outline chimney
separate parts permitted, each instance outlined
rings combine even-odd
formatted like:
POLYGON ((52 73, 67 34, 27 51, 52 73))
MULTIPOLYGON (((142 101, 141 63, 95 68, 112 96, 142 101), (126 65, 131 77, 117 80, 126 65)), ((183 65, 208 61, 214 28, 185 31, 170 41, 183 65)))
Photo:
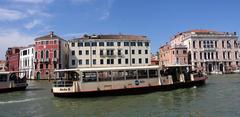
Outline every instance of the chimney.
POLYGON ((49 33, 51 38, 53 37, 54 32, 53 31, 49 31, 51 32, 49 33))

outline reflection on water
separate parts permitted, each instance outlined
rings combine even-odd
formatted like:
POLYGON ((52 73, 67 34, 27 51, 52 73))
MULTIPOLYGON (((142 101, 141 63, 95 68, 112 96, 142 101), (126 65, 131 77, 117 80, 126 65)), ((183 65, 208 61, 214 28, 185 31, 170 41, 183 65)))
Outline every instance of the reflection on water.
POLYGON ((27 90, 23 91, 8 93, 0 94, 0 117, 10 116, 8 117, 19 116, 30 116, 28 117, 37 116, 41 117, 62 116, 94 116, 98 116, 103 117, 108 116, 113 117, 134 116, 149 117, 154 116, 158 116, 185 117, 204 117, 208 116, 210 117, 214 116, 221 117, 231 116, 232 117, 240 115, 239 107, 240 97, 240 92, 239 94, 240 86, 240 78, 238 74, 234 74, 232 75, 224 75, 210 76, 205 86, 182 89, 138 95, 104 97, 88 98, 61 98, 53 97, 50 91, 51 85, 48 81, 29 81, 29 86, 27 90))

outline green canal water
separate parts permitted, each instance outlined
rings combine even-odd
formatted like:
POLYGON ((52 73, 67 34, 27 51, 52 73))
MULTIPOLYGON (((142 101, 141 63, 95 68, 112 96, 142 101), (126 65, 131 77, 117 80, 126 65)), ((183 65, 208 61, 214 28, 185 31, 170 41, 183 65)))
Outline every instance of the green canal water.
POLYGON ((106 97, 86 98, 58 98, 53 96, 50 91, 51 85, 48 81, 29 81, 29 86, 26 91, 22 91, 9 93, 0 94, 0 117, 240 117, 240 74, 233 74, 231 75, 211 75, 204 86, 185 89, 181 89, 170 91, 152 93, 139 95, 119 96, 106 97))

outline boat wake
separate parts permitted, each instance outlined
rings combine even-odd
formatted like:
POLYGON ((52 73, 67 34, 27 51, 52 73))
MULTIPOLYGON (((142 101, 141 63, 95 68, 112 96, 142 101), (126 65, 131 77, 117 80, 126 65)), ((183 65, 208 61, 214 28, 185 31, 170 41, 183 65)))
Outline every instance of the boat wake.
POLYGON ((0 105, 6 104, 19 103, 32 101, 42 99, 40 98, 28 98, 30 99, 17 100, 10 101, 6 101, 4 102, 0 101, 0 105))

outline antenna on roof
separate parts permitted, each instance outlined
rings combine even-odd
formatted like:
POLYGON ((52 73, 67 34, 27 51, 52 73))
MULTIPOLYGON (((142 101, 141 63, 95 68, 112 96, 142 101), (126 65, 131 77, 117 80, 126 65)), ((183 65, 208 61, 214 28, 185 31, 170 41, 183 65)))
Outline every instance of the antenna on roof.
POLYGON ((50 37, 52 38, 54 34, 54 32, 52 31, 50 31, 50 37))

